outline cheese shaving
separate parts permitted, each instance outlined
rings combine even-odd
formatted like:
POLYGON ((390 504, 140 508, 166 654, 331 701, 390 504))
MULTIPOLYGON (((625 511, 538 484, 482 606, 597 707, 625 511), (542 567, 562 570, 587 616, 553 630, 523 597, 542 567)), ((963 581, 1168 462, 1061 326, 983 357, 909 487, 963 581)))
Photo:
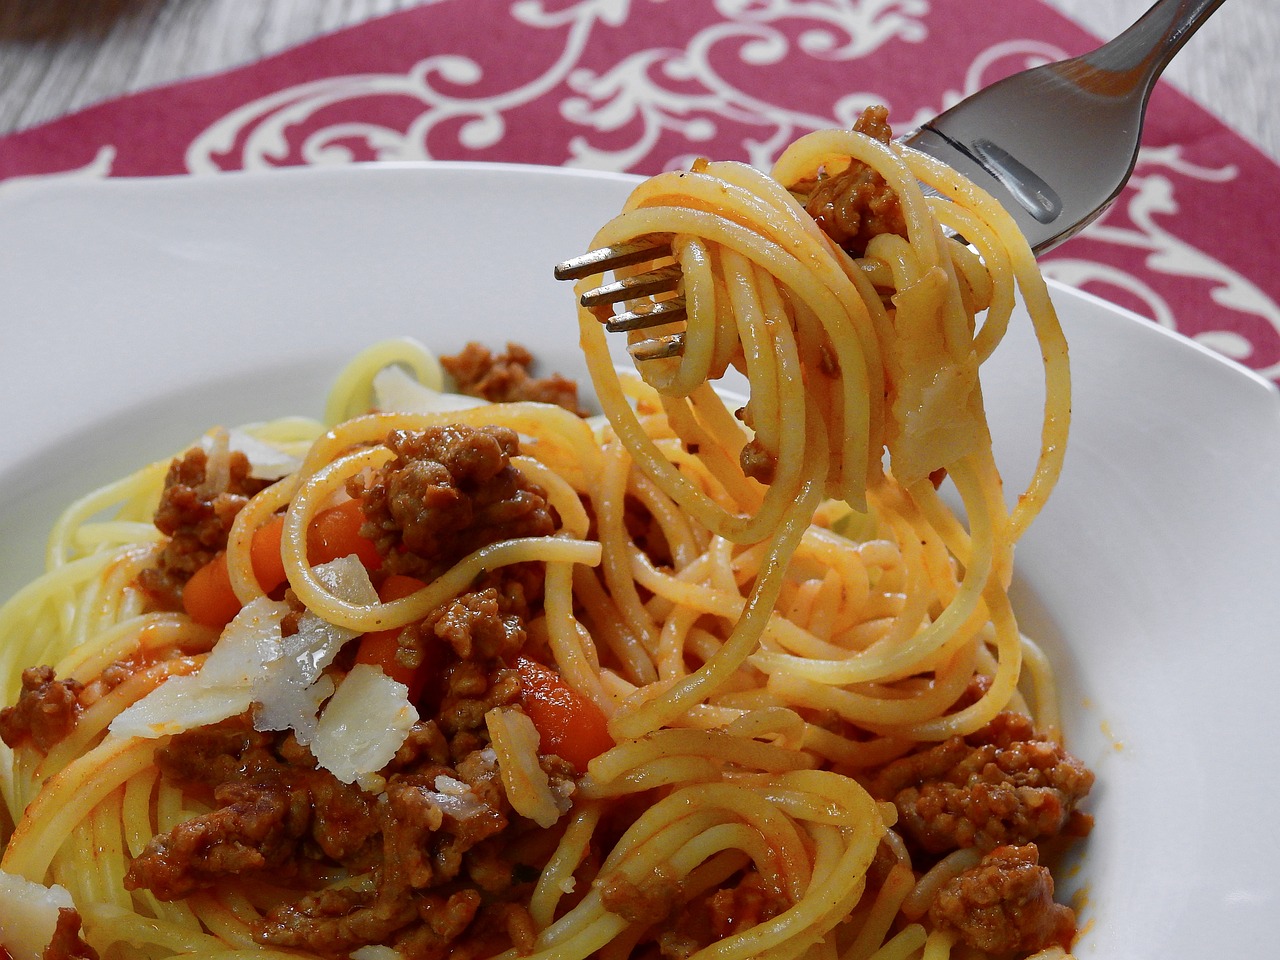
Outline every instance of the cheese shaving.
POLYGON ((319 718, 311 748, 317 762, 345 783, 358 782, 364 789, 375 789, 381 785, 376 775, 395 755, 418 717, 416 709, 409 703, 407 687, 389 677, 377 665, 357 664, 339 685, 319 718))
MULTIPOLYGON (((287 603, 260 597, 246 605, 228 625, 199 671, 188 676, 172 677, 114 718, 109 729, 115 736, 153 738, 174 734, 236 716, 258 704, 254 722, 256 730, 294 730, 300 743, 307 744, 313 737, 320 705, 334 693, 333 681, 322 674, 344 644, 359 633, 330 624, 309 611, 300 616, 297 632, 285 638, 280 624, 291 609, 287 603)), ((317 576, 333 594, 354 603, 377 603, 377 596, 362 565, 353 557, 344 557, 315 568, 317 576)))
MULTIPOLYGON (((320 705, 334 693, 333 682, 321 674, 346 642, 357 636, 357 632, 331 624, 308 610, 299 619, 297 633, 281 639, 278 668, 269 672, 257 689, 254 700, 260 705, 254 716, 254 727, 259 731, 292 729, 301 745, 311 744, 320 705)), ((377 602, 377 596, 363 566, 353 557, 345 557, 316 568, 317 576, 332 594, 350 602, 368 605, 377 602)))
POLYGON ((286 603, 260 598, 246 605, 227 627, 199 670, 195 674, 171 677, 147 695, 118 714, 109 725, 110 734, 122 737, 154 738, 175 734, 241 714, 253 704, 258 689, 266 682, 271 665, 278 661, 281 653, 281 620, 291 611, 286 603))
POLYGON ((0 946, 15 960, 40 960, 56 929, 60 909, 75 909, 72 897, 66 889, 56 885, 48 887, 14 874, 0 871, 0 946))
MULTIPOLYGON (((293 473, 301 466, 301 459, 280 449, 276 446, 255 436, 243 429, 233 428, 226 431, 228 450, 242 453, 250 462, 250 476, 257 479, 276 480, 293 473)), ((206 436, 201 442, 207 453, 212 443, 210 437, 206 436)))
POLYGON ((373 385, 377 409, 387 412, 412 413, 427 413, 446 412, 486 405, 484 400, 460 394, 443 392, 424 385, 399 366, 392 365, 384 368, 374 376, 373 385))

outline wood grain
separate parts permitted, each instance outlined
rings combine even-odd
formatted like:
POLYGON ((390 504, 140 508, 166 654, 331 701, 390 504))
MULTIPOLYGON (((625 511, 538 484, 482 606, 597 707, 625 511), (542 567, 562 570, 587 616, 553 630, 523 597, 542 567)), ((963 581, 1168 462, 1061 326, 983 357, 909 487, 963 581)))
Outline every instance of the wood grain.
MULTIPOLYGON (((391 12, 440 0, 0 0, 0 133, 26 128, 103 100, 172 81, 226 69, 280 51, 318 35, 391 12)), ((1275 0, 1229 0, 1188 44, 1168 70, 1168 79, 1274 158, 1280 161, 1280 111, 1275 108, 1274 91, 1280 87, 1280 4, 1275 0)), ((1138 17, 1151 0, 1047 0, 1099 36, 1111 36, 1138 17)))

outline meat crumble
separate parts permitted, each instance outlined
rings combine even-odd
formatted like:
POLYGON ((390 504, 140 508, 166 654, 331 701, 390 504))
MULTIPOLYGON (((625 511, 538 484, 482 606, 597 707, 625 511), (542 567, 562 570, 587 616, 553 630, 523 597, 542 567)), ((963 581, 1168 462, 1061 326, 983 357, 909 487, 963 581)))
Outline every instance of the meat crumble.
POLYGON ((180 605, 182 588, 192 575, 226 547, 229 532, 235 517, 252 496, 264 489, 268 482, 251 476, 249 459, 239 451, 225 452, 225 470, 213 468, 208 452, 195 446, 170 464, 154 519, 155 527, 168 537, 154 566, 143 571, 138 583, 160 607, 176 609, 180 605))
MULTIPOLYGON (((822 176, 816 180, 794 185, 791 190, 803 197, 806 210, 830 238, 852 256, 862 256, 871 240, 882 233, 906 237, 907 230, 898 196, 879 173, 858 160, 852 160, 848 168, 832 176, 822 176)), ((866 109, 853 126, 855 130, 887 144, 893 140, 886 107, 873 106, 866 109)))
POLYGON ((479 343, 469 342, 459 354, 441 357, 441 364, 454 379, 459 392, 495 403, 528 401, 554 404, 580 416, 587 415, 579 404, 577 383, 556 373, 544 377, 532 377, 534 358, 528 349, 516 343, 508 343, 506 352, 497 355, 479 343))
MULTIPOLYGON (((150 889, 159 899, 174 900, 230 879, 282 883, 305 893, 270 910, 254 932, 260 943, 340 956, 365 944, 388 944, 412 959, 493 954, 531 940, 532 923, 523 907, 540 869, 519 859, 520 839, 537 828, 510 810, 484 719, 493 707, 517 707, 521 692, 518 672, 508 666, 528 643, 523 589, 494 574, 411 628, 417 643, 431 646, 440 677, 427 718, 416 724, 383 774, 387 786, 379 797, 342 782, 320 766, 292 734, 256 732, 250 714, 180 734, 157 752, 157 763, 165 777, 211 805, 212 809, 152 839, 130 866, 125 886, 150 889), (353 882, 335 890, 323 884, 336 866, 351 874, 353 882)), ((557 757, 539 758, 550 780, 568 793, 575 771, 557 757)))
POLYGON ((872 796, 893 802, 899 811, 899 829, 908 841, 927 853, 942 854, 969 846, 987 850, 1003 844, 1023 844, 1055 836, 1069 827, 1072 833, 1088 831, 1074 807, 1092 789, 1093 774, 1058 744, 1037 735, 1028 717, 1018 713, 1006 712, 998 714, 987 726, 967 737, 957 737, 889 763, 870 784, 872 796))
POLYGON ((41 960, 99 960, 99 955, 81 936, 82 918, 77 910, 70 908, 59 908, 53 937, 42 953, 41 960))
POLYGON ((954 931, 969 945, 994 955, 1036 952, 1056 944, 1068 949, 1075 932, 1075 918, 1071 909, 1053 901, 1054 885, 1049 870, 1038 863, 1038 849, 1034 844, 1001 846, 988 853, 977 866, 960 874, 942 887, 929 909, 929 918, 935 927, 954 931))
POLYGON ((360 532, 375 543, 389 571, 432 579, 471 552, 498 541, 515 538, 548 536, 555 531, 555 521, 544 492, 509 462, 519 451, 519 438, 510 428, 448 425, 416 431, 394 430, 384 442, 396 456, 367 488, 354 487, 367 520, 360 532))
POLYGON ((1085 836, 1091 827, 1091 818, 1076 808, 1093 786, 1094 774, 1058 744, 1037 734, 1028 716, 1002 711, 980 730, 904 756, 885 765, 867 785, 874 798, 893 802, 899 813, 897 829, 925 862, 959 849, 976 848, 986 854, 977 866, 949 882, 930 908, 930 917, 958 933, 968 945, 997 953, 1015 950, 1034 952, 1056 943, 1070 945, 1076 922, 1071 909, 1053 902, 1053 882, 1049 870, 1039 864, 1039 844, 1060 836, 1085 836))
POLYGON ((37 749, 45 753, 73 729, 80 712, 79 699, 83 685, 71 678, 57 680, 52 666, 37 666, 23 670, 21 692, 16 705, 0 709, 0 738, 11 748, 16 748, 29 737, 37 749))
POLYGON ((767 882, 755 868, 740 870, 715 887, 691 897, 671 868, 660 864, 654 871, 635 882, 620 873, 600 880, 599 887, 602 905, 608 910, 650 931, 661 957, 683 958, 776 917, 793 905, 788 895, 767 882))

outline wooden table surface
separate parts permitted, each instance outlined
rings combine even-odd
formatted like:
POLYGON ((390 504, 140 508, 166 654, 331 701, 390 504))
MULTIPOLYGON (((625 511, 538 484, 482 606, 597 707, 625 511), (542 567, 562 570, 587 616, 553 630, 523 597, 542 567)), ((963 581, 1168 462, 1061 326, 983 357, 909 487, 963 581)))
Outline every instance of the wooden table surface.
MULTIPOLYGON (((121 94, 246 63, 328 32, 383 14, 437 0, 0 0, 0 133, 22 129, 121 94)), ((1280 111, 1275 102, 1280 83, 1280 6, 1277 0, 1228 0, 1174 61, 1166 74, 1171 81, 1273 157, 1280 161, 1280 111)), ((1099 36, 1112 36, 1139 16, 1151 0, 1047 0, 1099 36)))

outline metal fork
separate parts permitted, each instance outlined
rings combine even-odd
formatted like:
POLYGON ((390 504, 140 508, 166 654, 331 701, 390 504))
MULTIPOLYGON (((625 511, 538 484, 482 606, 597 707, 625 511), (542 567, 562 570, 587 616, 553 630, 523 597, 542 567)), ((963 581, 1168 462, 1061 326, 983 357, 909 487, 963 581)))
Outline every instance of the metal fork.
MULTIPOLYGON (((1136 162, 1145 112, 1153 86, 1172 58, 1224 0, 1157 0, 1139 20, 1110 42, 1085 55, 1022 71, 979 91, 902 138, 903 144, 943 161, 987 190, 1012 214, 1038 256, 1075 235, 1107 209, 1129 179, 1136 162)), ((670 255, 670 238, 655 236, 627 244, 597 249, 556 266, 556 279, 577 279, 617 268, 662 260, 670 255)), ((647 272, 589 290, 580 297, 583 306, 594 307, 679 291, 679 268, 668 263, 647 272)), ((609 332, 645 329, 684 318, 684 298, 676 296, 655 302, 648 300, 606 322, 609 332)), ((683 351, 683 336, 679 333, 635 342, 629 350, 637 361, 673 356, 683 351)))

